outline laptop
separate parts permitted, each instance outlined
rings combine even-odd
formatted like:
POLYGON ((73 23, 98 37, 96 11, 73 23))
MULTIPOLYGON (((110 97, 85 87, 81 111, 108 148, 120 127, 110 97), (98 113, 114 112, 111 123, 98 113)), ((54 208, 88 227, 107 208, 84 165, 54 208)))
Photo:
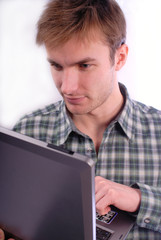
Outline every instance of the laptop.
POLYGON ((103 240, 107 239, 114 240, 122 240, 126 238, 127 234, 130 230, 135 222, 135 218, 122 211, 112 207, 111 212, 105 216, 100 216, 96 213, 95 204, 95 189, 94 185, 95 169, 93 160, 85 156, 64 149, 23 135, 0 127, 0 220, 0 227, 7 232, 14 234, 18 239, 29 240, 47 240, 51 239, 58 240, 103 240))

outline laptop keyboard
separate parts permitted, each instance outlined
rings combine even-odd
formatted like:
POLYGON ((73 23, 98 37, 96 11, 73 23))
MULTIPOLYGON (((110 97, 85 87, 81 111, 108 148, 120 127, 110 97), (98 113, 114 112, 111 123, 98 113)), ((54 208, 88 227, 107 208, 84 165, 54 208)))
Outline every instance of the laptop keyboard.
POLYGON ((98 227, 96 227, 96 240, 108 240, 112 234, 109 232, 98 227))
MULTIPOLYGON (((117 212, 113 211, 112 211, 108 212, 108 213, 104 215, 99 215, 96 211, 96 219, 107 224, 110 224, 116 216, 117 214, 117 212)), ((110 238, 112 234, 112 233, 106 230, 104 230, 98 227, 96 227, 96 239, 99 240, 106 240, 110 239, 110 238)))
POLYGON ((110 224, 116 216, 117 214, 117 212, 113 211, 109 211, 108 213, 104 215, 99 215, 96 211, 96 219, 98 219, 100 221, 104 222, 108 224, 110 224))

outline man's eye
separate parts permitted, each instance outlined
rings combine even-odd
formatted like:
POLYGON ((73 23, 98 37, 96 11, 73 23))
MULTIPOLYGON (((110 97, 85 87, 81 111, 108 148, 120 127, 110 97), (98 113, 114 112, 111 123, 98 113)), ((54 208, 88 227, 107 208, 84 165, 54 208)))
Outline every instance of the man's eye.
POLYGON ((90 66, 90 64, 83 63, 85 64, 80 64, 80 68, 83 70, 85 70, 89 68, 90 66))
POLYGON ((58 64, 54 63, 50 63, 52 67, 54 67, 55 70, 60 71, 62 70, 62 66, 61 66, 58 64))

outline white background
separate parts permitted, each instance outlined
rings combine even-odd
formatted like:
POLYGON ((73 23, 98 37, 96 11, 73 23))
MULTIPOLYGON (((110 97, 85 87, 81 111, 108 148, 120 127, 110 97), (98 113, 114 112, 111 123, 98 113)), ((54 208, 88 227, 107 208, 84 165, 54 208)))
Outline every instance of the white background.
MULTIPOLYGON (((22 115, 43 106, 61 99, 54 85, 46 59, 45 50, 41 47, 35 45, 36 24, 44 5, 47 0, 0 0, 0 125, 10 129, 22 115)), ((127 63, 118 75, 118 80, 124 83, 127 87, 132 98, 157 108, 161 110, 161 25, 161 0, 117 0, 124 12, 127 22, 127 43, 129 47, 129 54, 127 63)))

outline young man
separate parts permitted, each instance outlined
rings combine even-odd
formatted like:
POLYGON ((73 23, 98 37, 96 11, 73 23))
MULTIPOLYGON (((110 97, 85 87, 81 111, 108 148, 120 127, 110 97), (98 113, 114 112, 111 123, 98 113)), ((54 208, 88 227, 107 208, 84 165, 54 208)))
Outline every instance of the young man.
POLYGON ((45 45, 53 79, 64 100, 51 105, 27 115, 15 126, 14 130, 40 140, 58 145, 62 145, 67 149, 90 156, 96 163, 95 191, 96 197, 96 209, 100 214, 104 214, 110 210, 110 204, 137 216, 136 224, 129 234, 127 239, 156 239, 161 239, 161 149, 161 112, 130 99, 125 87, 117 82, 117 73, 125 64, 128 52, 128 48, 125 43, 126 35, 126 24, 124 16, 118 4, 113 0, 52 0, 47 6, 39 20, 38 24, 37 43, 45 45))

